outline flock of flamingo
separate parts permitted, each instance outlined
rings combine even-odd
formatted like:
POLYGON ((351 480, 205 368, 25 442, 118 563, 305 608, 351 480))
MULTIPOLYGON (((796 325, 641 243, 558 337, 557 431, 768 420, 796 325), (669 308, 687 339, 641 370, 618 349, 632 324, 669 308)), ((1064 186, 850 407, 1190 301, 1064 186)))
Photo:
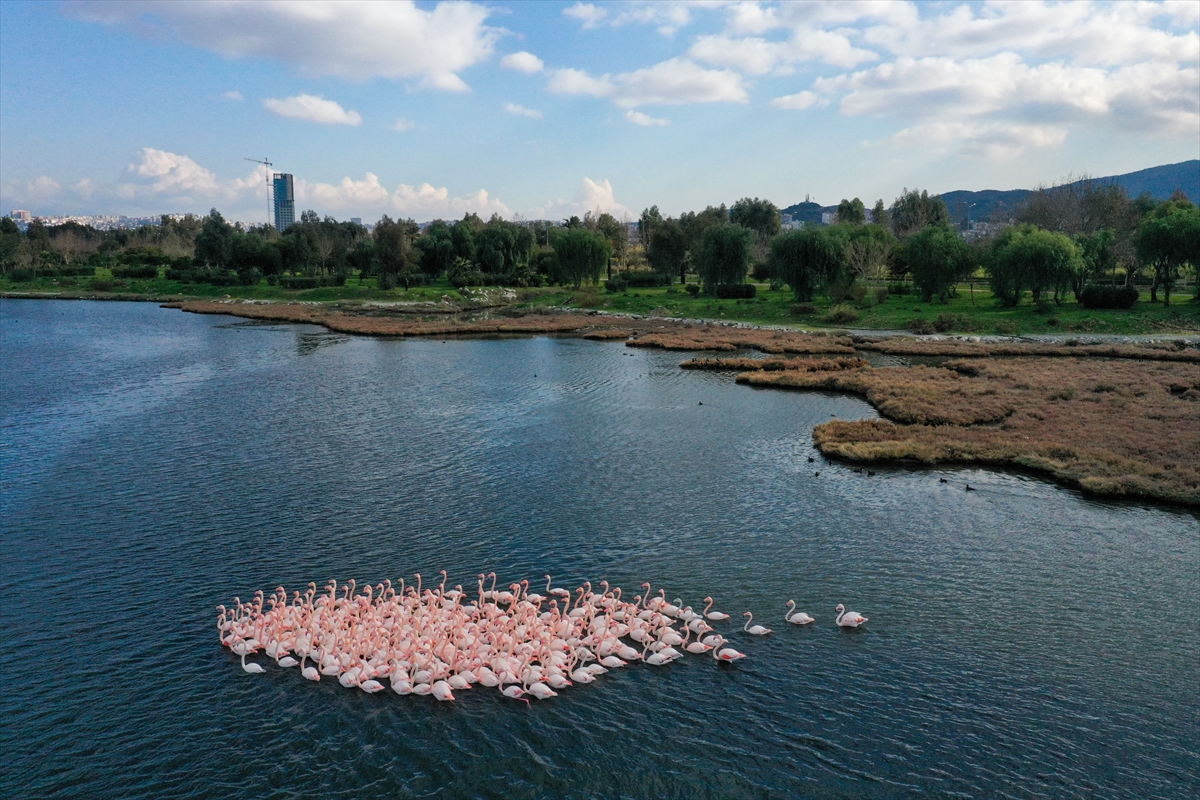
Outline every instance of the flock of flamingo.
MULTIPOLYGON (((707 596, 702 613, 667 600, 664 588, 654 596, 648 583, 632 603, 622 600, 622 590, 603 581, 597 594, 588 581, 573 591, 554 587, 548 574, 545 595, 531 592, 527 579, 496 592, 496 573, 478 574, 477 598, 469 598, 459 586, 446 590, 446 571, 441 571, 442 581, 435 589, 423 589, 419 573, 415 588, 401 580, 398 592, 389 581, 357 590, 353 579, 341 587, 333 580, 320 595, 314 582, 290 599, 282 586, 268 598, 259 590, 250 604, 235 598, 233 608, 217 607, 220 642, 241 657, 242 668, 250 675, 265 672, 263 666, 245 659, 260 650, 282 667, 299 667, 304 678, 314 681, 333 676, 343 685, 374 693, 384 690, 383 677, 397 695, 431 695, 441 701, 455 700, 454 692, 481 686, 498 688, 507 698, 547 700, 566 687, 594 682, 599 675, 638 660, 659 667, 683 657, 683 653, 706 654, 724 663, 745 658, 707 623, 729 620, 728 614, 712 610, 713 600, 707 596)), ((836 625, 855 629, 868 620, 838 604, 836 625)), ((786 622, 804 626, 816 621, 787 602, 786 622)), ((758 636, 773 631, 755 623, 749 611, 743 631, 758 636)))

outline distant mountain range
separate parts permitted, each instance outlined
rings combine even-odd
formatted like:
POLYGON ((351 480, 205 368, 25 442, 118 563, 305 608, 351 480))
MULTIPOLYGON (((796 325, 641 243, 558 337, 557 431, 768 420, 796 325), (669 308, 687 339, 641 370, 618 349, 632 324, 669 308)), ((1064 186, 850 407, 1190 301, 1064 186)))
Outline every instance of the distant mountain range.
MULTIPOLYGON (((1177 189, 1181 190, 1194 202, 1200 201, 1200 160, 1192 160, 1174 164, 1158 166, 1126 174, 1091 179, 1103 183, 1112 183, 1124 188, 1131 198, 1146 193, 1157 200, 1165 200, 1177 189)), ((955 221, 962 225, 969 204, 971 220, 1001 219, 1023 203, 1034 190, 1018 189, 1014 190, 951 191, 940 195, 955 221)), ((820 222, 822 211, 836 211, 837 206, 821 206, 814 202, 807 201, 781 209, 783 214, 788 214, 796 221, 820 222)), ((869 208, 872 202, 864 199, 869 208)))

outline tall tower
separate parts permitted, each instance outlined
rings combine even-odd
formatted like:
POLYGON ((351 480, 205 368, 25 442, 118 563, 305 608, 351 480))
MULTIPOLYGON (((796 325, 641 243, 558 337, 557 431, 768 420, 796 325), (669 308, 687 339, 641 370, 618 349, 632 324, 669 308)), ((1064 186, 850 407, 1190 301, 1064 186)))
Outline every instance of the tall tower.
POLYGON ((273 173, 273 186, 275 226, 279 231, 283 231, 295 222, 295 207, 293 185, 293 175, 286 173, 273 173))

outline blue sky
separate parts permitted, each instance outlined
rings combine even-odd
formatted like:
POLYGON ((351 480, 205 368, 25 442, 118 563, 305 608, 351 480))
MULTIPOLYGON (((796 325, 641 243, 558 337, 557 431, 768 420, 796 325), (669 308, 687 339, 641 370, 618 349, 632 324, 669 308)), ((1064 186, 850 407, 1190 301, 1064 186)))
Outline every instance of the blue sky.
POLYGON ((811 197, 825 205, 849 197, 890 202, 905 186, 931 190, 1024 188, 1083 174, 1108 175, 1200 157, 1200 3, 978 3, 836 2, 552 3, 152 2, 26 3, 5 0, 0 5, 0 205, 41 214, 151 214, 219 209, 235 220, 262 221, 266 215, 262 173, 243 157, 267 157, 296 178, 299 206, 338 217, 459 217, 467 211, 521 218, 561 217, 596 209, 632 217, 652 203, 671 214, 754 195, 783 206, 811 197))

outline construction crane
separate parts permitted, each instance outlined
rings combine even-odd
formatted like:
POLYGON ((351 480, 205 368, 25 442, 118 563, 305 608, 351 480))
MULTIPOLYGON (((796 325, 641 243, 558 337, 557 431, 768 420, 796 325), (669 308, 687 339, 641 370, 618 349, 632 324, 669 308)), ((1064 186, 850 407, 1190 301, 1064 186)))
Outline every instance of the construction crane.
POLYGON ((264 165, 266 167, 267 201, 267 218, 266 225, 271 226, 271 217, 272 201, 271 182, 272 178, 271 173, 272 162, 265 158, 261 160, 250 158, 243 158, 245 160, 264 165))

